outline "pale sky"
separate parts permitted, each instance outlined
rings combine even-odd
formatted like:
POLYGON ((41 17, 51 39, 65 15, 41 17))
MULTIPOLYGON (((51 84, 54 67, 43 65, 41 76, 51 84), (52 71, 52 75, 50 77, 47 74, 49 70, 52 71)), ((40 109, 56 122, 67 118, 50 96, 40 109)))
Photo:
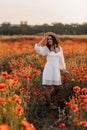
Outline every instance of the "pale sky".
POLYGON ((87 21, 87 0, 0 0, 0 24, 2 24, 4 22, 10 22, 12 24, 20 24, 21 21, 26 21, 31 25, 42 24, 46 23, 49 24, 57 22, 58 24, 58 22, 70 24, 71 23, 81 23, 79 24, 86 23, 87 21))

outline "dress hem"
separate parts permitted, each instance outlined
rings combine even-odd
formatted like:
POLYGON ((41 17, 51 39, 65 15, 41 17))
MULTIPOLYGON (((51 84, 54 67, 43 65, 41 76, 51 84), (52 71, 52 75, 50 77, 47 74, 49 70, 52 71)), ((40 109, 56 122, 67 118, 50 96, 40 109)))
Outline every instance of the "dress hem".
POLYGON ((53 85, 58 86, 63 84, 41 84, 45 86, 46 85, 52 86, 53 85))

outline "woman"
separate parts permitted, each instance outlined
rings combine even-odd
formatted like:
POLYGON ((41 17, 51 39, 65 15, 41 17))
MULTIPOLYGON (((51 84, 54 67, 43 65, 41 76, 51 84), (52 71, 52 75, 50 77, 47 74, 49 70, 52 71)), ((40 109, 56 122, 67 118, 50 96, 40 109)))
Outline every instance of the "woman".
POLYGON ((45 94, 47 102, 48 103, 50 108, 52 109, 56 109, 57 108, 51 101, 51 96, 57 91, 58 91, 60 85, 61 87, 62 82, 61 84, 61 77, 60 70, 63 70, 63 72, 68 73, 70 73, 66 70, 66 66, 64 58, 63 53, 62 47, 60 46, 59 45, 58 39, 56 34, 52 32, 47 32, 49 33, 46 33, 43 39, 37 44, 35 44, 35 48, 36 52, 42 55, 46 55, 47 57, 47 61, 44 67, 43 73, 42 76, 42 85, 45 86, 45 94), (44 46, 40 46, 46 41, 47 41, 46 45, 44 46), (50 87, 53 86, 54 86, 54 88, 50 87))

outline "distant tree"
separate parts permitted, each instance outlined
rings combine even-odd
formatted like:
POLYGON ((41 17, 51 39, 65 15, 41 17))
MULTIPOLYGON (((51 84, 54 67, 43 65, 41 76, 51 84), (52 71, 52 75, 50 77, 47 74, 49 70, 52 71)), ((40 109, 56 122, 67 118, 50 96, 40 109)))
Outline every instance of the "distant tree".
POLYGON ((26 21, 21 21, 20 24, 20 26, 28 26, 28 22, 26 21))
POLYGON ((53 23, 52 23, 54 31, 59 34, 63 34, 64 32, 64 24, 55 22, 53 23))
POLYGON ((10 22, 3 22, 2 25, 2 27, 10 27, 11 26, 10 22))
POLYGON ((9 35, 10 31, 9 29, 11 25, 10 22, 3 22, 1 27, 1 31, 3 35, 9 35))
POLYGON ((20 35, 18 34, 27 35, 34 35, 38 34, 36 35, 41 35, 46 32, 51 31, 52 31, 58 34, 62 35, 66 34, 67 35, 76 35, 87 34, 87 23, 79 24, 75 23, 67 24, 59 23, 55 22, 50 25, 49 25, 46 23, 45 23, 41 25, 28 25, 28 22, 26 21, 22 21, 21 20, 20 25, 11 25, 10 22, 3 22, 0 27, 0 35, 13 35, 15 34, 20 35))

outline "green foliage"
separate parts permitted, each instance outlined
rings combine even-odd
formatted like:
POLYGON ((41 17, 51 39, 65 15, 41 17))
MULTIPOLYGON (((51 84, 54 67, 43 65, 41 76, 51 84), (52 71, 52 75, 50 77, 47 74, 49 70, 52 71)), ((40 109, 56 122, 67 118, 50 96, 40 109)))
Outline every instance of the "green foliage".
POLYGON ((79 24, 68 24, 56 23, 52 23, 52 25, 45 24, 41 25, 37 25, 31 26, 33 25, 27 25, 27 21, 23 22, 23 20, 20 25, 10 25, 10 23, 3 23, 1 27, 0 28, 0 35, 15 35, 13 34, 22 35, 20 34, 25 35, 29 35, 30 33, 30 35, 34 34, 32 35, 40 34, 50 31, 52 31, 58 34, 65 35, 63 34, 70 35, 78 35, 76 34, 80 35, 83 34, 87 34, 87 23, 79 24))

